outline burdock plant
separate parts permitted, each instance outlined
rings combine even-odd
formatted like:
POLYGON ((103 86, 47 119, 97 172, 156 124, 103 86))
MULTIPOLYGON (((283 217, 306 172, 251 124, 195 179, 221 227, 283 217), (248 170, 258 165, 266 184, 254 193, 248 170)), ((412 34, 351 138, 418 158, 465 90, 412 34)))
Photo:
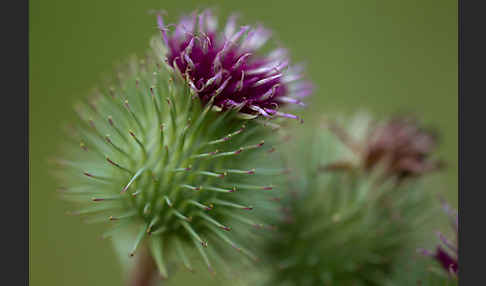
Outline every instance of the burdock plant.
POLYGON ((393 120, 375 123, 367 116, 357 116, 349 123, 326 120, 324 126, 314 129, 312 135, 301 136, 301 144, 294 147, 297 151, 287 153, 288 163, 293 166, 298 165, 301 172, 290 174, 286 190, 287 194, 282 201, 282 217, 277 226, 277 232, 267 241, 263 251, 271 266, 266 281, 268 285, 384 285, 399 263, 409 253, 414 253, 421 228, 428 217, 430 195, 421 184, 420 178, 429 168, 421 168, 432 163, 431 155, 433 138, 409 120, 393 120))
POLYGON ((271 227, 268 223, 274 214, 272 198, 277 175, 286 171, 278 166, 274 152, 280 142, 282 120, 300 118, 281 110, 282 106, 290 104, 302 105, 301 98, 311 93, 311 86, 302 80, 302 67, 290 66, 286 51, 278 48, 266 56, 258 52, 269 38, 270 32, 262 27, 236 26, 235 17, 230 17, 222 32, 218 32, 216 18, 208 10, 183 17, 176 25, 166 25, 161 14, 156 17, 161 35, 153 38, 150 51, 141 59, 134 58, 118 70, 114 81, 96 90, 94 95, 76 107, 80 120, 70 127, 69 141, 63 159, 56 160, 64 198, 83 204, 72 214, 89 215, 88 222, 107 222, 114 225, 104 236, 119 241, 131 241, 131 249, 120 249, 124 257, 140 254, 142 258, 135 268, 132 285, 147 285, 154 275, 151 264, 156 265, 162 277, 168 277, 168 264, 180 262, 189 270, 193 269, 192 249, 198 253, 209 269, 213 272, 213 262, 219 259, 226 265, 227 249, 233 248, 252 259, 258 259, 247 246, 252 246, 253 232, 271 227))

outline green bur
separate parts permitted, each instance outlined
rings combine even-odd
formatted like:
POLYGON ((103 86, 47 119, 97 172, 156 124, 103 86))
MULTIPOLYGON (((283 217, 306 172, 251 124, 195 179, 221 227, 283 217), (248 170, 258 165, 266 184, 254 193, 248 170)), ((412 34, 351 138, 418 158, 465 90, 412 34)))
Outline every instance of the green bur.
POLYGON ((458 279, 445 272, 436 261, 435 261, 418 253, 410 257, 410 259, 402 261, 399 266, 395 267, 395 271, 383 285, 390 286, 404 286, 409 285, 432 286, 454 286, 458 285, 458 279))
MULTIPOLYGON (((286 199, 282 200, 282 218, 277 225, 278 232, 267 240, 263 252, 268 259, 269 267, 263 276, 258 277, 266 285, 297 285, 301 286, 314 285, 384 285, 402 261, 416 252, 424 224, 429 218, 431 197, 419 180, 399 182, 392 180, 381 181, 382 167, 372 172, 365 172, 362 168, 354 167, 344 171, 331 170, 325 167, 341 161, 356 162, 358 167, 360 158, 333 132, 327 128, 315 128, 311 134, 300 135, 299 145, 293 146, 293 152, 288 152, 288 162, 293 166, 300 166, 300 173, 292 175, 286 185, 286 199)), ((345 128, 354 136, 361 136, 367 132, 367 121, 359 119, 345 128)))
POLYGON ((194 95, 180 76, 166 69, 161 57, 164 53, 159 37, 152 40, 152 49, 143 60, 134 58, 118 71, 117 80, 96 91, 93 97, 76 106, 81 120, 69 127, 70 144, 66 144, 62 159, 57 160, 56 174, 60 179, 64 198, 83 206, 72 214, 88 215, 87 222, 104 222, 114 225, 103 235, 118 241, 131 241, 131 247, 117 250, 122 257, 136 256, 141 247, 147 247, 163 278, 168 276, 168 264, 179 263, 192 270, 195 261, 203 261, 212 272, 214 263, 225 266, 232 254, 238 252, 251 260, 258 260, 252 249, 259 237, 258 233, 268 231, 268 224, 277 214, 273 199, 279 192, 272 186, 278 182, 278 175, 284 172, 279 166, 276 147, 281 141, 282 131, 278 126, 279 119, 270 121, 259 118, 243 118, 237 110, 222 110, 210 102, 204 104, 194 95), (199 259, 193 257, 192 252, 198 253, 199 259))

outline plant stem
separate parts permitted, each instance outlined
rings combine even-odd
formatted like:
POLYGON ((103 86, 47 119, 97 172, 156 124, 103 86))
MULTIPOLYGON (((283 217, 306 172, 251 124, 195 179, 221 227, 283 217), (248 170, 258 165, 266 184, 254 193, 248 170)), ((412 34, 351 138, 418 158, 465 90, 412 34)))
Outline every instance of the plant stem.
POLYGON ((146 246, 141 247, 136 263, 130 275, 129 280, 127 286, 151 286, 155 284, 153 282, 157 272, 157 269, 154 261, 146 246))

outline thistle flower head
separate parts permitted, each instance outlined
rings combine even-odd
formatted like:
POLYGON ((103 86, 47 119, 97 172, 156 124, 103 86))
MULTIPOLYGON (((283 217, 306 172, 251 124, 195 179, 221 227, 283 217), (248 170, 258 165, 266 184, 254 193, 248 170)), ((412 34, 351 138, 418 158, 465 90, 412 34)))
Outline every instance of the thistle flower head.
POLYGON ((292 104, 303 105, 302 98, 310 94, 312 90, 311 84, 303 80, 303 66, 291 66, 286 50, 282 48, 275 49, 266 56, 259 51, 270 38, 271 32, 261 26, 254 28, 236 25, 236 16, 231 16, 222 30, 218 31, 218 20, 208 9, 199 14, 195 12, 191 15, 184 16, 175 26, 174 31, 170 32, 161 15, 158 16, 158 23, 167 52, 165 56, 165 62, 180 75, 200 98, 203 102, 207 102, 215 95, 214 105, 222 109, 238 109, 243 114, 250 116, 262 115, 266 117, 281 116, 291 118, 298 118, 292 114, 281 112, 280 107, 286 104, 292 104))
POLYGON ((255 58, 243 54, 254 50, 262 44, 265 33, 258 29, 247 35, 246 39, 237 49, 233 44, 247 29, 242 29, 236 33, 231 28, 234 22, 228 24, 225 34, 232 39, 223 41, 215 33, 214 19, 207 11, 197 17, 184 18, 171 36, 162 28, 163 38, 155 37, 152 41, 152 50, 142 59, 133 58, 117 72, 117 79, 107 86, 97 89, 93 97, 82 102, 77 109, 80 120, 71 126, 69 139, 63 159, 57 160, 57 172, 63 186, 62 193, 65 198, 86 206, 72 213, 93 216, 87 221, 112 223, 114 227, 105 235, 117 240, 126 240, 133 229, 133 247, 121 255, 135 256, 140 248, 147 247, 162 276, 168 277, 167 263, 179 261, 191 270, 193 265, 185 251, 197 252, 210 270, 219 258, 225 266, 228 255, 224 249, 240 252, 252 260, 258 260, 250 249, 257 233, 271 229, 267 223, 275 215, 273 201, 268 198, 275 196, 274 184, 278 182, 278 175, 283 173, 273 152, 282 132, 277 123, 285 118, 270 122, 260 115, 282 115, 274 103, 290 95, 289 75, 281 71, 264 70, 283 57, 255 58), (162 59, 165 55, 174 68, 164 69, 162 59), (265 87, 273 91, 264 99, 260 98, 265 87), (170 47, 168 55, 162 54, 164 44, 170 47), (241 116, 242 111, 253 112, 255 116, 241 116), (241 76, 241 81, 234 81, 236 75, 241 76), (239 82, 244 85, 235 90, 239 82), (184 81, 177 80, 182 74, 184 81), (197 22, 199 31, 194 30, 197 22))
POLYGON ((375 170, 379 167, 383 169, 385 177, 393 177, 399 180, 412 177, 417 177, 427 172, 435 170, 441 167, 442 163, 431 158, 432 154, 435 150, 437 145, 437 139, 435 135, 421 127, 415 118, 409 117, 396 117, 384 122, 374 122, 367 116, 362 116, 356 119, 362 121, 359 123, 361 129, 358 136, 354 136, 347 131, 345 127, 341 126, 335 122, 330 122, 330 128, 344 143, 350 147, 357 159, 354 163, 350 161, 344 162, 336 162, 327 167, 337 169, 342 168, 359 167, 369 171, 375 170))
POLYGON ((410 118, 394 118, 384 124, 375 128, 370 134, 367 144, 364 162, 364 166, 367 170, 372 168, 382 161, 387 161, 387 172, 402 178, 420 175, 428 171, 436 169, 439 163, 428 159, 437 146, 437 139, 433 134, 425 130, 418 125, 414 119, 410 118))

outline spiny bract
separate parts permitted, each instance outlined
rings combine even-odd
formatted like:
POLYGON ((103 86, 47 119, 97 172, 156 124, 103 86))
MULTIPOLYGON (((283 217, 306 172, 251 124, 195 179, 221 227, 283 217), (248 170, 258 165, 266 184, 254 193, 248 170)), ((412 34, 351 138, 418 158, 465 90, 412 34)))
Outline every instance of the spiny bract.
MULTIPOLYGON (((313 136, 299 136, 307 139, 308 144, 301 145, 300 152, 289 153, 288 159, 291 165, 303 166, 299 174, 292 173, 286 188, 287 194, 286 199, 282 200, 283 214, 281 221, 276 225, 278 232, 267 241, 263 252, 273 267, 269 271, 268 285, 354 285, 384 285, 385 278, 393 272, 394 266, 404 253, 414 253, 414 242, 422 224, 427 218, 428 195, 417 182, 403 182, 399 184, 391 180, 378 180, 384 169, 377 169, 370 173, 363 169, 341 172, 328 168, 330 164, 355 156, 354 152, 332 131, 327 126, 313 131, 313 136)), ((363 136, 367 132, 369 120, 357 116, 354 125, 343 127, 348 132, 356 136, 363 136)))
MULTIPOLYGON (((137 229, 132 249, 125 250, 132 257, 140 247, 147 245, 163 277, 168 277, 166 264, 168 259, 181 261, 189 269, 193 268, 185 250, 196 250, 210 269, 213 260, 225 256, 224 245, 234 248, 254 260, 258 258, 246 248, 252 246, 255 238, 251 233, 271 228, 265 221, 275 215, 274 203, 276 175, 283 173, 274 154, 276 144, 280 143, 281 129, 278 124, 282 119, 276 111, 266 118, 241 112, 246 105, 224 106, 217 104, 221 95, 228 97, 224 84, 202 96, 184 74, 165 64, 168 49, 160 36, 152 39, 152 49, 143 60, 134 58, 119 70, 115 82, 96 91, 95 95, 78 106, 77 112, 81 120, 69 128, 71 142, 62 159, 56 160, 64 197, 75 202, 92 204, 72 213, 94 215, 87 221, 96 222, 109 221, 115 225, 105 236, 116 238, 129 228, 137 229)), ((266 79, 278 73, 280 78, 286 72, 273 70, 259 73, 260 85, 275 91, 277 82, 280 86, 279 97, 290 96, 291 87, 284 82, 266 79)), ((239 56, 227 60, 235 65, 242 61, 239 56)), ((206 86, 220 83, 221 79, 213 78, 206 86)), ((219 72, 226 76, 225 63, 219 72)), ((192 72, 201 68, 195 63, 192 72)), ((246 96, 250 97, 252 92, 247 90, 246 96)), ((239 50, 233 47, 233 53, 239 50)))

